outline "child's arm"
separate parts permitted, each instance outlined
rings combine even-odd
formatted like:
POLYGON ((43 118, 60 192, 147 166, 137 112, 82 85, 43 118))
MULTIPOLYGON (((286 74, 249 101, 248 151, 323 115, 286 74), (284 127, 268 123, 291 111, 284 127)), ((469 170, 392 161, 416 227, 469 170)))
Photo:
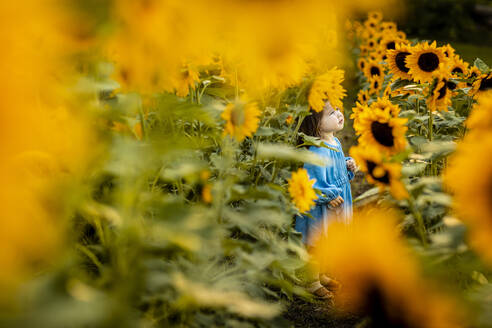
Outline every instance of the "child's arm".
POLYGON ((354 178, 355 174, 358 170, 357 164, 356 164, 355 160, 351 157, 345 157, 348 173, 349 180, 351 180, 354 178))

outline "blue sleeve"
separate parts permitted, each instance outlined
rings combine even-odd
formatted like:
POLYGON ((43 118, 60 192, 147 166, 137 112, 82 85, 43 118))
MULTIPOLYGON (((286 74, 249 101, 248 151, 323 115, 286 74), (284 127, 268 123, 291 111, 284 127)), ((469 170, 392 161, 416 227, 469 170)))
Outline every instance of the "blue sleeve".
POLYGON ((342 190, 334 185, 327 182, 326 175, 326 168, 324 167, 306 163, 304 167, 307 171, 310 179, 316 179, 315 184, 314 182, 313 188, 320 190, 325 196, 320 196, 314 201, 318 204, 323 204, 327 203, 341 195, 342 190))
MULTIPOLYGON (((355 175, 354 172, 353 172, 349 170, 346 171, 348 171, 348 175, 349 181, 353 179, 355 175)), ((346 156, 345 159, 345 161, 352 159, 354 159, 352 157, 348 156, 346 156)))

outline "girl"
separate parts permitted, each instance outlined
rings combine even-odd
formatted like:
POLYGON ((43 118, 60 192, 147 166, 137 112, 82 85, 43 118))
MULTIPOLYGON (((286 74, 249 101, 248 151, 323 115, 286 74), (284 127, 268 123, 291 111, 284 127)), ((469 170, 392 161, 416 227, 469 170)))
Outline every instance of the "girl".
MULTIPOLYGON (((311 110, 311 115, 307 116, 301 124, 300 131, 307 135, 320 138, 329 148, 310 146, 309 150, 321 156, 327 157, 331 160, 331 164, 327 166, 319 166, 305 163, 304 167, 307 171, 310 179, 316 179, 313 187, 321 191, 323 195, 319 196, 314 207, 308 212, 313 218, 304 215, 296 216, 295 229, 302 234, 302 240, 309 252, 311 252, 317 235, 321 233, 326 234, 327 224, 333 220, 341 220, 347 224, 352 218, 352 200, 350 182, 353 178, 357 169, 355 161, 350 157, 345 157, 339 140, 334 136, 334 132, 342 130, 344 123, 344 117, 338 108, 333 108, 327 100, 321 113, 311 110)), ((308 286, 308 291, 319 297, 327 299, 333 297, 332 290, 339 288, 339 283, 323 274, 314 271, 313 282, 308 286)))

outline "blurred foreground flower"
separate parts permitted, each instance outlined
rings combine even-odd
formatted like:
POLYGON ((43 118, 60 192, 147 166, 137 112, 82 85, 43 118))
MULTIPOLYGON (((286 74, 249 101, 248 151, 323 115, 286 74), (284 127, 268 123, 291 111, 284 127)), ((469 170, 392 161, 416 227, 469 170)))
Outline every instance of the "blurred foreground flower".
POLYGON ((288 179, 289 185, 288 189, 291 196, 295 205, 301 213, 307 212, 315 204, 314 200, 318 198, 313 188, 313 184, 315 183, 315 179, 310 180, 306 169, 300 169, 296 172, 292 172, 292 177, 288 179))
POLYGON ((260 119, 261 112, 255 102, 246 103, 238 100, 234 103, 229 103, 224 110, 221 116, 226 122, 224 129, 223 135, 230 135, 240 142, 246 137, 251 137, 258 127, 260 119))
POLYGON ((353 222, 349 225, 335 222, 328 227, 327 237, 321 237, 315 247, 314 257, 323 271, 342 282, 342 288, 338 295, 338 303, 343 310, 353 311, 370 317, 370 327, 462 327, 460 320, 460 312, 451 299, 436 293, 420 275, 417 263, 399 235, 396 225, 396 214, 390 209, 369 208, 355 213, 353 222))

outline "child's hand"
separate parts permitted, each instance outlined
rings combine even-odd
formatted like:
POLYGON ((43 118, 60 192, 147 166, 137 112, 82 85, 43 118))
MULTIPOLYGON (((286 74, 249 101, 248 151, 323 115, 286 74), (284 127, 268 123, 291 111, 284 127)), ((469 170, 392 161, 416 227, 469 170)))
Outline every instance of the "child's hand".
POLYGON ((348 170, 354 172, 352 173, 356 173, 358 170, 358 168, 354 159, 348 159, 346 162, 347 168, 348 170))
POLYGON ((329 205, 333 207, 336 207, 340 205, 344 202, 344 199, 340 196, 338 196, 338 197, 334 199, 329 202, 329 205))

